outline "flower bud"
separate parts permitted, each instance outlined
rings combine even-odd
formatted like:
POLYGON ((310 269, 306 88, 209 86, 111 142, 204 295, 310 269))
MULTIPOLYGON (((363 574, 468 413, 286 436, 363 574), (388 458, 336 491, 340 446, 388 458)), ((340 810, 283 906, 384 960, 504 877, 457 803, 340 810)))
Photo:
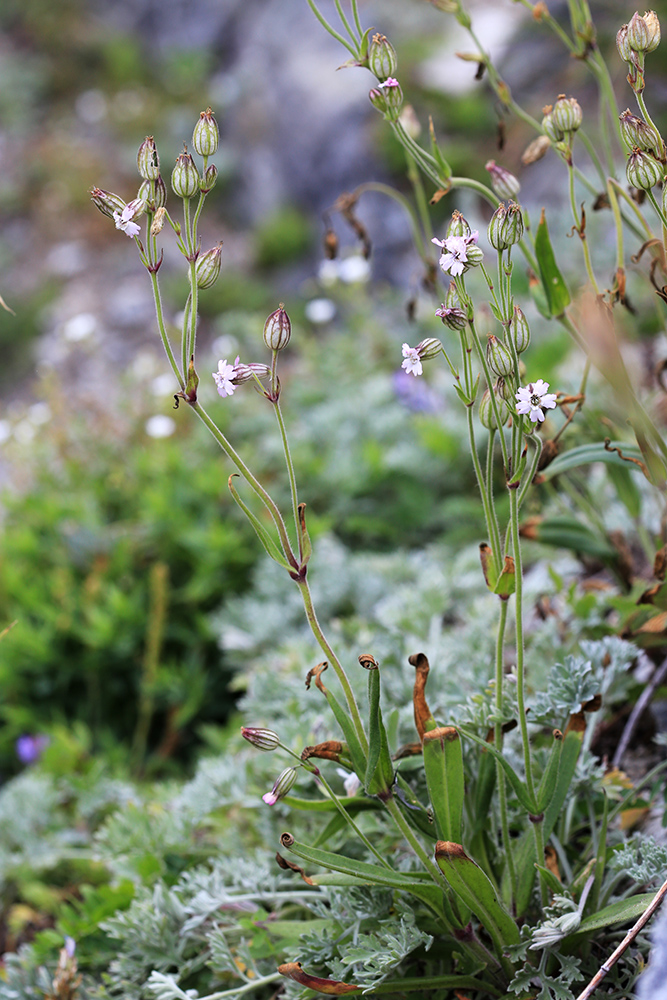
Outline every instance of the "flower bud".
POLYGON ((248 364, 236 364, 234 367, 234 374, 231 380, 234 385, 240 384, 257 379, 265 379, 271 376, 271 368, 265 364, 255 363, 248 364))
POLYGON ((203 194, 208 194, 216 184, 218 175, 218 169, 214 164, 210 164, 207 168, 200 182, 200 188, 203 194))
POLYGON ((468 321, 466 313, 460 307, 454 306, 448 306, 443 302, 439 309, 435 311, 435 315, 441 318, 443 324, 452 330, 463 330, 466 326, 468 321))
POLYGON ((563 140, 564 137, 562 132, 557 127, 553 119, 552 106, 548 106, 544 109, 544 116, 542 120, 542 128, 545 134, 548 136, 552 143, 557 143, 563 140))
POLYGON ((285 769, 276 780, 270 792, 265 793, 262 797, 263 801, 268 805, 273 805, 278 801, 287 795, 296 782, 297 772, 295 767, 291 767, 285 769))
POLYGON ((581 107, 575 98, 566 98, 565 95, 559 95, 551 113, 551 117, 554 127, 559 131, 563 133, 575 132, 581 125, 583 117, 581 107))
POLYGON ((417 345, 416 349, 421 360, 429 360, 435 358, 443 349, 441 341, 436 338, 426 338, 417 345))
POLYGON ((387 113, 387 102, 383 91, 378 88, 372 88, 369 93, 369 98, 373 106, 383 115, 387 113))
POLYGON ((221 264, 222 241, 219 244, 198 257, 195 266, 195 270, 197 285, 201 290, 212 286, 219 276, 221 264))
POLYGON ((114 213, 122 213, 126 204, 124 200, 114 193, 106 191, 94 186, 91 190, 91 199, 95 205, 103 214, 112 219, 114 218, 114 213))
POLYGON ((279 745, 280 741, 278 735, 273 731, 264 728, 248 727, 243 726, 241 729, 241 736, 258 749, 269 752, 275 750, 279 745))
POLYGON ((265 323, 263 333, 265 344, 269 349, 278 351, 284 349, 289 342, 291 335, 291 322, 285 309, 281 302, 279 308, 269 315, 265 323))
POLYGON ((397 56, 394 48, 384 35, 375 34, 372 39, 369 49, 368 58, 368 65, 370 70, 380 81, 384 81, 389 77, 393 77, 397 69, 397 56))
POLYGON ((633 114, 631 110, 627 109, 619 115, 621 131, 624 139, 630 147, 636 147, 644 151, 653 153, 656 157, 664 162, 664 144, 662 138, 656 129, 641 118, 633 114))
POLYGON ((650 36, 648 22, 637 12, 635 12, 627 26, 627 42, 631 49, 640 52, 645 52, 649 51, 650 36))
POLYGON ((530 143, 521 156, 521 160, 524 165, 529 165, 543 158, 551 147, 550 138, 546 135, 540 135, 530 143))
POLYGON ((650 154, 635 147, 629 157, 626 166, 626 174, 628 182, 631 186, 643 190, 649 190, 663 179, 664 167, 650 154))
POLYGON ((145 180, 156 180, 159 175, 159 158, 156 145, 153 136, 148 136, 139 147, 137 158, 137 165, 140 176, 145 180))
MULTIPOLYGON (((484 427, 490 430, 494 430, 498 429, 498 425, 495 415, 490 390, 487 388, 484 392, 480 401, 479 410, 479 417, 481 422, 484 427)), ((509 411, 503 399, 494 391, 498 413, 501 425, 505 424, 509 417, 509 411)))
POLYGON ((523 238, 524 226, 520 207, 513 201, 507 206, 501 204, 493 215, 488 227, 487 233, 489 241, 496 250, 501 251, 507 249, 518 242, 523 238))
POLYGON ((178 156, 171 178, 171 185, 176 196, 185 199, 193 197, 199 191, 199 173, 192 157, 186 150, 178 156))
POLYGON ((472 267, 477 266, 484 260, 484 254, 481 248, 475 244, 469 244, 466 248, 466 257, 468 266, 472 267))
POLYGON ((502 200, 514 199, 517 195, 520 189, 520 184, 517 178, 506 169, 496 164, 495 160, 489 160, 485 165, 485 169, 489 172, 490 176, 491 185, 496 195, 502 200))
POLYGON ((447 238, 454 237, 467 237, 471 235, 472 231, 470 226, 467 221, 458 210, 454 210, 446 234, 447 238))
POLYGON ((509 330, 512 340, 518 355, 526 350, 529 345, 530 339, 530 332, 528 323, 524 314, 520 307, 515 304, 514 311, 509 330))
POLYGON ((616 42, 618 51, 621 58, 624 62, 628 63, 632 62, 633 56, 633 51, 630 46, 628 38, 628 24, 624 24, 618 31, 616 37, 616 42))
POLYGON ((142 216, 146 209, 146 203, 142 198, 138 197, 131 201, 125 206, 124 211, 129 218, 136 220, 142 216))
POLYGON ((151 182, 148 180, 144 180, 141 185, 138 192, 138 197, 145 201, 147 209, 151 211, 155 211, 166 206, 167 198, 167 191, 166 186, 162 177, 160 175, 153 181, 154 195, 151 201, 151 182))
POLYGON ((379 84, 377 89, 383 92, 385 103, 385 115, 389 120, 394 121, 398 118, 403 104, 403 94, 398 80, 392 77, 388 77, 384 82, 379 84))
POLYGON ((515 388, 512 380, 503 377, 499 377, 496 382, 494 387, 494 391, 497 397, 514 406, 515 400, 515 388))
POLYGON ((151 224, 150 233, 151 236, 157 236, 163 229, 166 212, 165 207, 160 207, 156 209, 154 218, 151 224))
POLYGON ((490 335, 488 338, 486 355, 488 363, 496 375, 508 377, 514 373, 514 362, 511 354, 507 347, 494 335, 490 335))
POLYGON ((209 156, 214 154, 218 148, 219 140, 219 129, 210 107, 207 110, 200 113, 200 118, 194 129, 192 139, 192 145, 195 151, 202 156, 209 156))
POLYGON ((657 48, 661 40, 661 30, 659 20, 655 11, 644 12, 643 18, 648 28, 649 42, 646 51, 651 52, 657 48))

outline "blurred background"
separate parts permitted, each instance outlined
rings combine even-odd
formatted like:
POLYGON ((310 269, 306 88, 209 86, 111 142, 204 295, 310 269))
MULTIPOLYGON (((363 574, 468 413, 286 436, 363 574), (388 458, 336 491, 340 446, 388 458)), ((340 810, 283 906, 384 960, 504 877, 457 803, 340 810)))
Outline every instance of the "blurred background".
MULTIPOLYGON (((198 747, 228 718, 243 683, 243 649, 223 650, 216 617, 228 602, 251 589, 261 551, 226 490, 227 467, 188 411, 171 408, 174 388, 155 330, 151 290, 134 245, 89 202, 92 185, 136 197, 136 150, 145 135, 155 135, 166 180, 202 109, 211 106, 221 128, 217 182, 200 223, 204 249, 224 241, 220 280, 202 296, 198 365, 205 401, 279 498, 285 489, 271 416, 250 391, 221 402, 207 376, 221 358, 263 361, 261 333, 265 316, 284 300, 295 328, 282 379, 295 454, 313 531, 353 550, 383 552, 441 541, 472 542, 481 537, 460 413, 444 390, 448 380, 443 373, 418 386, 399 370, 401 342, 440 335, 407 218, 396 203, 377 193, 364 194, 357 210, 374 248, 367 260, 354 233, 331 208, 339 195, 368 180, 383 181, 409 194, 404 155, 367 99, 372 78, 366 70, 340 67, 346 54, 317 22, 304 0, 3 0, 0 17, 0 293, 14 313, 0 311, 1 384, 0 459, 2 538, 0 629, 16 622, 0 644, 0 777, 23 766, 16 740, 46 734, 61 763, 101 750, 118 765, 158 774, 189 766, 198 747), (321 239, 330 221, 341 239, 338 260, 325 261, 321 239)), ((471 47, 452 19, 422 0, 361 1, 362 18, 396 43, 403 89, 424 127, 430 114, 455 172, 486 180, 484 163, 491 156, 520 176, 528 200, 554 208, 567 193, 555 156, 524 169, 519 158, 531 136, 523 124, 504 120, 504 149, 498 150, 501 113, 485 81, 475 80, 476 65, 455 56, 471 47)), ((594 94, 591 77, 519 3, 478 0, 470 5, 476 28, 517 98, 535 116, 562 91, 585 104, 594 94)), ((614 46, 615 31, 634 11, 626 2, 590 3, 619 94, 627 90, 614 46)), ((159 274, 170 322, 176 324, 187 293, 185 268, 173 241, 165 240, 165 263, 159 274)), ((547 324, 534 347, 547 381, 570 354, 569 340, 547 324)), ((456 206, 484 224, 486 207, 454 194, 432 210, 435 233, 456 206)), ((649 104, 660 125, 665 107, 665 76, 652 66, 649 104)), ((330 611, 349 614, 349 595, 342 594, 330 611)), ((553 16, 566 16, 566 3, 549 3, 553 16)), ((335 21, 334 3, 322 0, 322 11, 335 21)))

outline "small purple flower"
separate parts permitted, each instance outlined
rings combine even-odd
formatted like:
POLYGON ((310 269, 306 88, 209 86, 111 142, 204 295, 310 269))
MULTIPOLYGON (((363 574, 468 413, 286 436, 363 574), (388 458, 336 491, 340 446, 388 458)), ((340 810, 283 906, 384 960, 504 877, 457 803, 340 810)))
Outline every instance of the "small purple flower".
POLYGON ((443 241, 433 238, 431 242, 442 248, 443 252, 440 258, 439 263, 442 270, 456 276, 461 275, 466 269, 466 264, 468 263, 467 250, 470 245, 476 243, 478 238, 478 231, 475 230, 468 235, 450 236, 443 241))
POLYGON ((36 735, 26 734, 18 738, 15 745, 16 752, 19 759, 25 765, 31 764, 35 762, 39 759, 49 743, 49 737, 45 735, 36 735))
POLYGON ((398 80, 392 77, 388 77, 385 81, 377 85, 377 89, 390 88, 388 89, 399 87, 399 83, 398 80))
POLYGON ((402 346, 402 353, 404 360, 401 366, 406 372, 415 376, 420 376, 423 372, 423 368, 418 348, 411 348, 406 342, 402 346))
POLYGON ((233 381, 235 374, 235 369, 239 362, 238 355, 233 365, 227 363, 226 359, 218 361, 218 371, 212 373, 219 394, 223 397, 234 395, 235 385, 233 381))
POLYGON ((527 414, 530 420, 536 423, 544 421, 545 417, 543 410, 555 408, 557 398, 556 394, 548 393, 549 384, 540 379, 523 387, 519 388, 516 394, 516 413, 521 414, 527 414))

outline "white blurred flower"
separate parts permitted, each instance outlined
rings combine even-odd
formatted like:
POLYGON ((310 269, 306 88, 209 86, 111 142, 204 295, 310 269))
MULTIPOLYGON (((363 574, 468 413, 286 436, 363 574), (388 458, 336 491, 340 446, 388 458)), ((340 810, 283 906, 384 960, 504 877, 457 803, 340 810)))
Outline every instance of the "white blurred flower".
POLYGON ((333 319, 336 313, 336 309, 335 305, 330 299, 324 298, 316 298, 308 302, 305 307, 305 313, 306 317, 311 323, 319 325, 328 323, 333 319))
POLYGON ((170 436, 176 431, 176 423, 172 418, 166 415, 156 414, 148 419, 145 424, 145 431, 147 435, 153 438, 165 438, 170 436))
POLYGON ((345 258, 340 261, 338 271, 340 280, 348 284, 368 282, 370 275, 370 264, 364 257, 359 254, 354 254, 345 258))

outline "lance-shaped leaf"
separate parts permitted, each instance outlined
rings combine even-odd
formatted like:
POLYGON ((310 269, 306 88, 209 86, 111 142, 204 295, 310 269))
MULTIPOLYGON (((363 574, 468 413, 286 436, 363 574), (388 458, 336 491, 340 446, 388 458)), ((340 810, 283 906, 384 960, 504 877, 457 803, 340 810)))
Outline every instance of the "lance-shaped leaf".
POLYGON ((413 691, 413 705, 415 724, 420 740, 424 737, 424 731, 436 728, 437 724, 426 701, 425 690, 430 669, 428 658, 422 652, 410 655, 408 661, 415 669, 415 681, 413 691))
POLYGON ((278 968, 278 972, 285 977, 289 978, 302 985, 323 994, 340 996, 359 989, 356 985, 344 983, 340 981, 313 976, 302 969, 301 963, 296 962, 282 964, 278 968))
POLYGON ((543 208, 535 239, 535 251, 543 287, 550 311, 552 316, 560 317, 571 301, 571 297, 561 273, 556 263, 554 252, 550 240, 544 209, 543 208))
POLYGON ((378 662, 371 655, 361 655, 359 661, 369 673, 368 682, 369 708, 369 727, 368 731, 369 743, 368 757, 364 783, 367 794, 377 795, 384 800, 390 797, 394 778, 394 769, 389 751, 386 730, 383 722, 380 704, 380 674, 378 662))
MULTIPOLYGON (((473 796, 474 832, 478 832, 486 827, 488 815, 495 787, 497 775, 496 763, 492 755, 487 753, 483 749, 478 760, 477 775, 473 796)), ((493 737, 493 731, 491 731, 491 740, 493 737)), ((486 743, 491 742, 488 737, 486 743)))
POLYGON ((290 833, 282 833, 280 840, 282 847, 304 860, 329 870, 360 879, 365 884, 381 885, 408 892, 427 903, 438 915, 443 916, 443 890, 433 882, 428 874, 416 872, 406 873, 397 872, 392 869, 346 857, 340 854, 298 843, 290 833))
POLYGON ((397 772, 396 779, 393 789, 393 793, 405 817, 412 826, 431 840, 437 839, 433 818, 429 814, 417 797, 408 782, 397 772))
POLYGON ((496 953, 506 972, 511 972, 512 968, 510 964, 503 956, 507 945, 519 943, 520 935, 516 923, 499 902, 494 887, 486 874, 466 853, 460 844, 440 841, 435 846, 435 860, 450 885, 467 906, 479 919, 494 942, 496 953))
POLYGON ((479 744, 499 762, 505 773, 511 787, 523 808, 530 814, 538 814, 537 802, 532 798, 525 784, 504 756, 494 747, 464 727, 460 727, 460 731, 468 738, 479 744))
POLYGON ((622 449, 622 453, 628 458, 641 459, 641 451, 637 444, 617 441, 613 441, 606 445, 600 442, 593 444, 580 445, 556 457, 541 473, 542 480, 547 480, 572 469, 590 464, 594 462, 603 462, 609 465, 634 471, 641 472, 640 466, 626 461, 613 449, 622 449))
POLYGON ((271 558, 289 572, 292 569, 268 532, 256 516, 244 502, 233 484, 233 479, 239 476, 238 472, 229 476, 228 485, 231 494, 234 500, 243 511, 250 522, 266 552, 271 558))
POLYGON ((312 679, 315 679, 316 686, 325 696, 337 722, 343 733, 354 769, 360 780, 364 779, 367 764, 366 755, 360 743, 351 718, 332 693, 322 682, 321 675, 328 667, 328 661, 324 661, 308 672, 306 679, 306 688, 309 689, 312 679))
POLYGON ((423 752, 424 768, 438 839, 442 841, 461 842, 464 793, 464 779, 461 743, 457 730, 453 727, 440 727, 424 734, 423 741, 423 752))
POLYGON ((556 789, 561 754, 563 743, 563 735, 561 731, 557 729, 553 731, 554 741, 550 753, 537 793, 537 799, 538 813, 542 813, 550 801, 556 789))
POLYGON ((609 905, 585 918, 578 927, 577 934, 573 937, 574 941, 587 936, 592 932, 606 927, 635 920, 643 914, 655 898, 656 893, 649 893, 629 897, 609 905))
POLYGON ((489 589, 493 591, 498 579, 499 572, 495 556, 491 547, 488 543, 481 543, 479 547, 481 564, 486 584, 489 589))
POLYGON ((449 179, 452 175, 452 169, 450 165, 443 156, 439 145, 436 138, 432 117, 429 117, 429 134, 430 138, 431 154, 437 165, 440 176, 443 180, 449 179))

